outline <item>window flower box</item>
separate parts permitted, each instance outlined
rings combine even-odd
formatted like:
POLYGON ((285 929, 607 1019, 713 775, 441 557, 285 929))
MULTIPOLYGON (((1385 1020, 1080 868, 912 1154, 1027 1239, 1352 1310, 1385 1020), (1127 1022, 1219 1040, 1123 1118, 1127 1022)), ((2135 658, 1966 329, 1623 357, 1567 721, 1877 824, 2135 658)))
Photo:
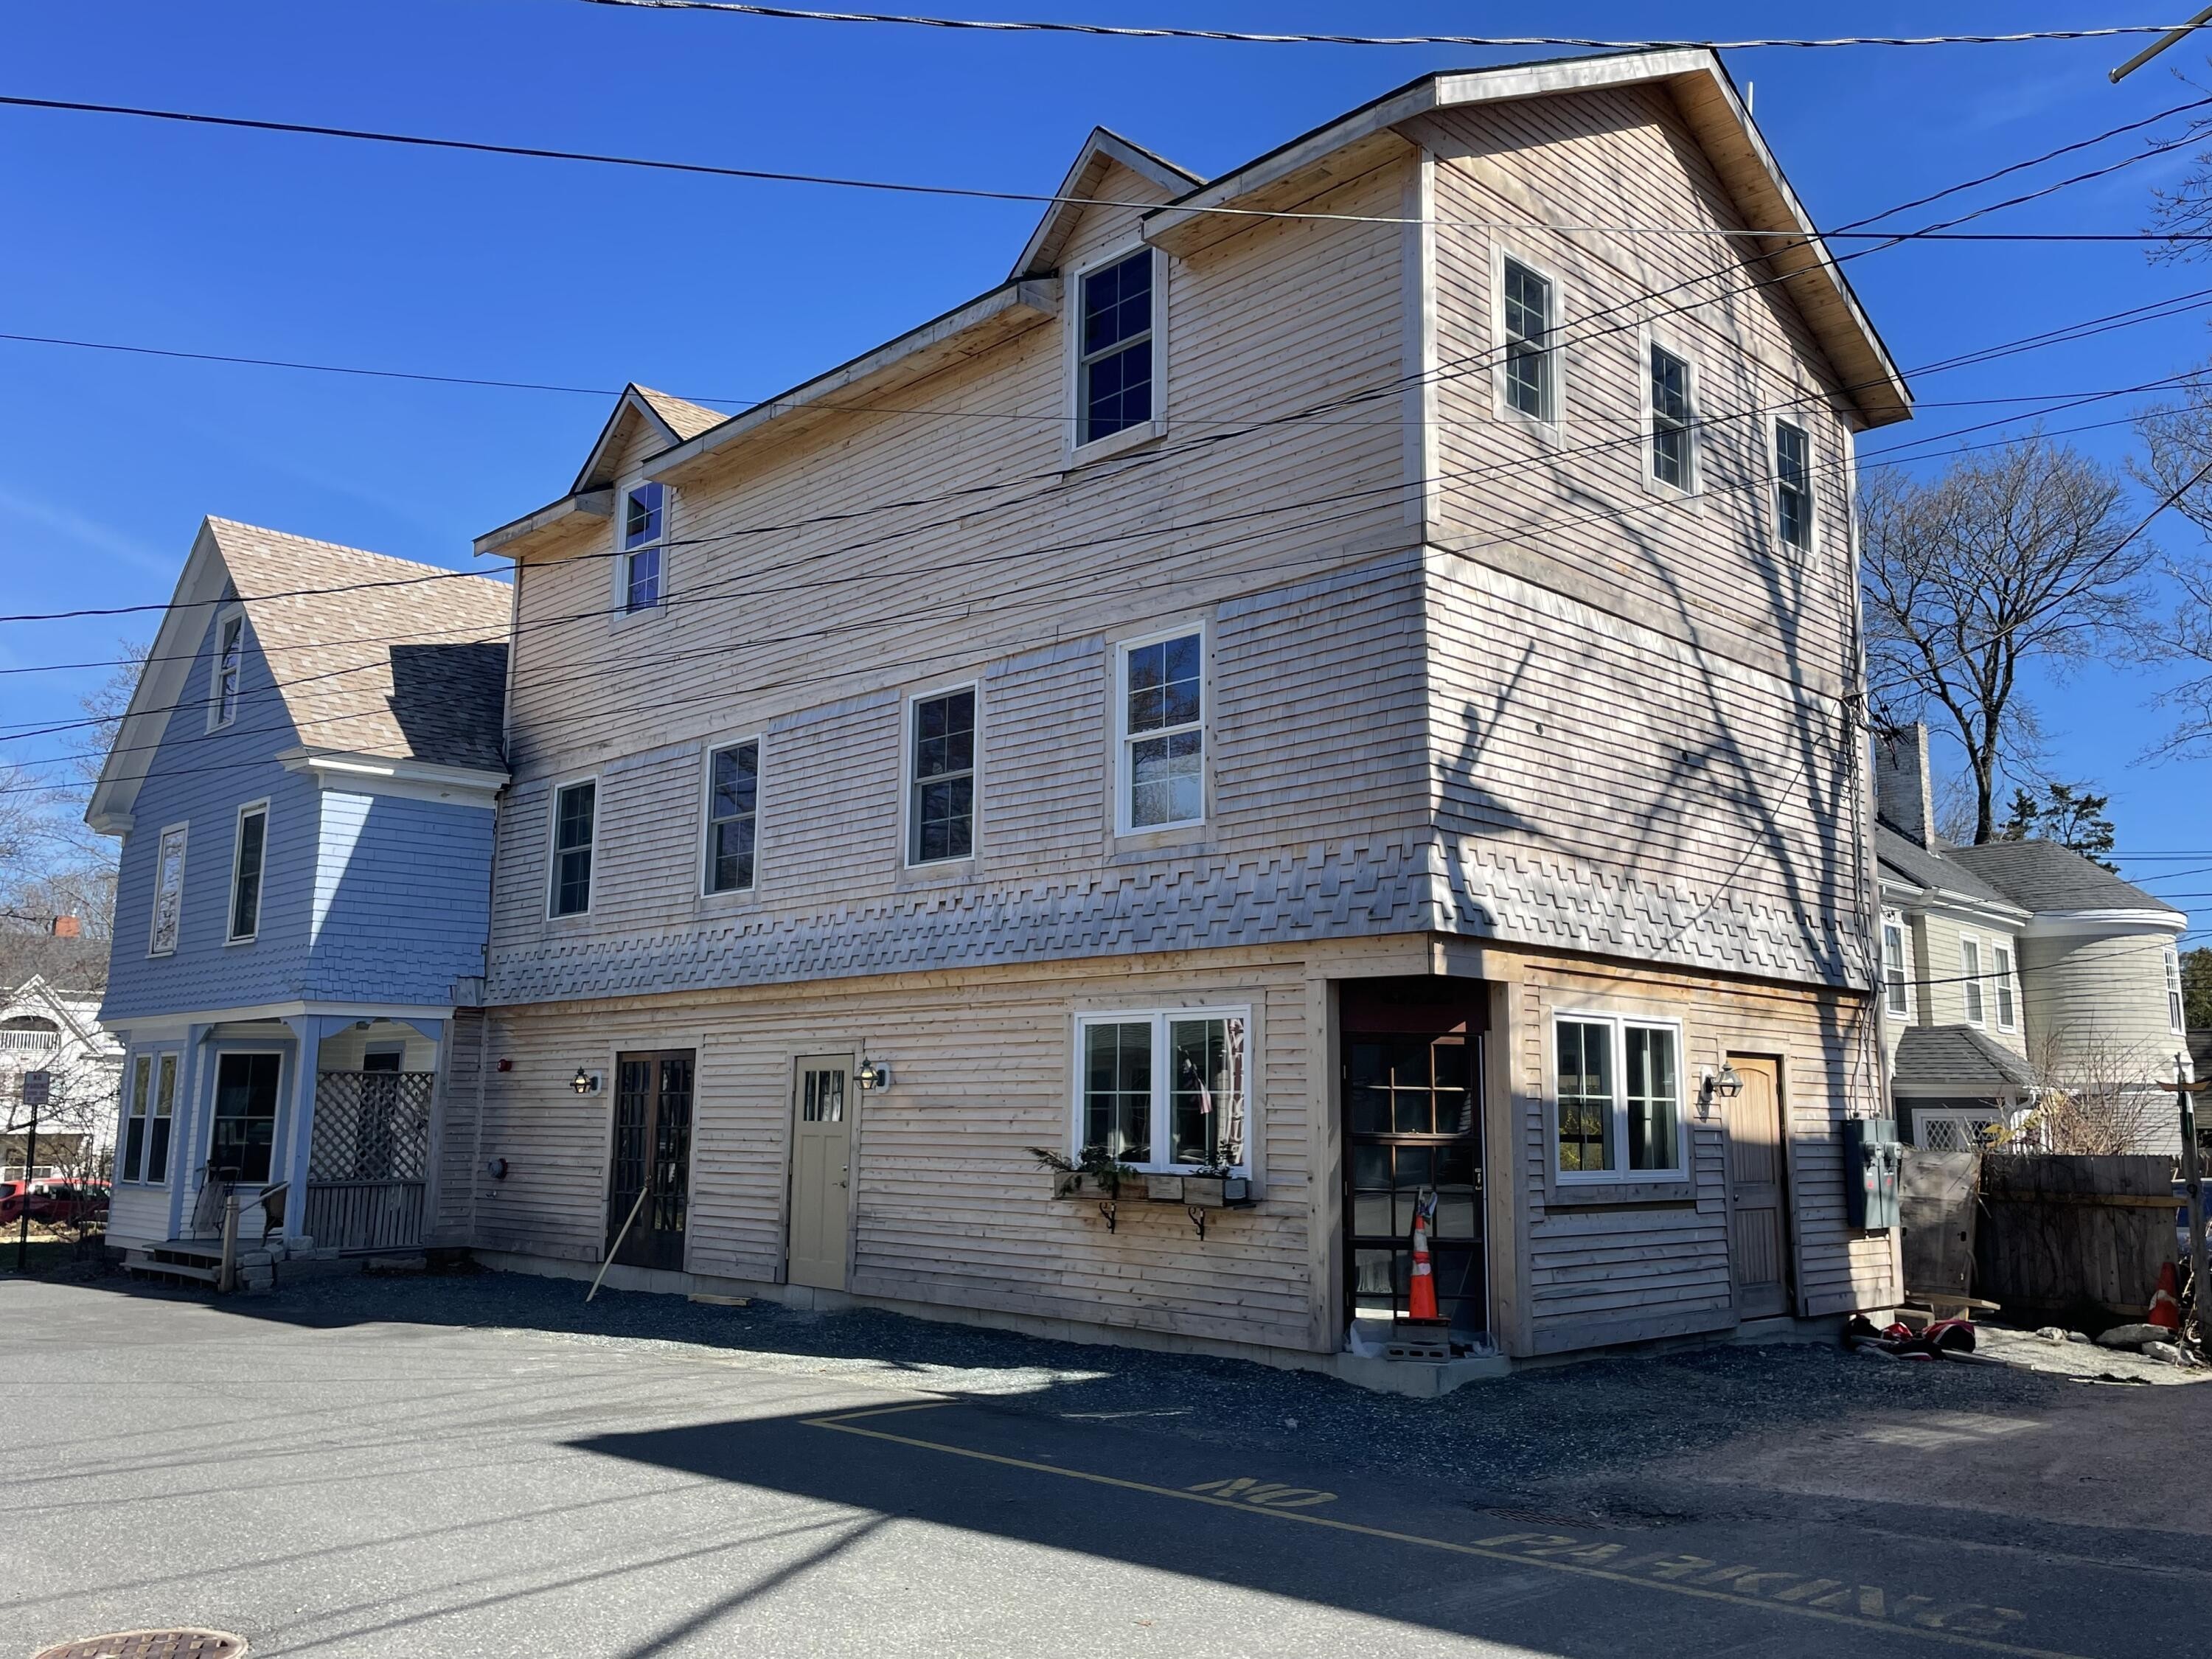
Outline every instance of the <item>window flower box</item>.
POLYGON ((1180 1178, 1181 1201, 1190 1206, 1204 1208, 1240 1207, 1253 1203, 1249 1177, 1241 1176, 1187 1176, 1180 1178))

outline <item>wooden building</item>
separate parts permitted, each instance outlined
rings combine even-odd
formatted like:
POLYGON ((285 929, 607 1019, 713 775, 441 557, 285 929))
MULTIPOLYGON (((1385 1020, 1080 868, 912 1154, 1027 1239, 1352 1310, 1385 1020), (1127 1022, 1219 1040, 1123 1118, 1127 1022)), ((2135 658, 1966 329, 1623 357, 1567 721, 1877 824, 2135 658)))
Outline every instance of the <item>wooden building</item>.
POLYGON ((566 495, 477 543, 514 565, 518 592, 483 1015, 457 1034, 443 1189, 473 1196, 448 1222, 495 1262, 584 1273, 621 1237, 614 1283, 884 1305, 931 1316, 1316 1364, 1374 1347, 1405 1301, 1413 1201, 1436 1193, 1438 1283, 1459 1352, 1524 1357, 1887 1304, 1897 1294, 1892 1238, 1846 1225, 1839 1121, 1882 1111, 1850 495, 1854 434, 1909 415, 1908 392, 1711 52, 1674 50, 1426 76, 1211 182, 1100 130, 1001 285, 902 337, 734 418, 631 387, 566 495), (1058 1195, 1033 1151, 1102 1150, 1147 1173, 1248 1179, 1249 1206, 1058 1195))

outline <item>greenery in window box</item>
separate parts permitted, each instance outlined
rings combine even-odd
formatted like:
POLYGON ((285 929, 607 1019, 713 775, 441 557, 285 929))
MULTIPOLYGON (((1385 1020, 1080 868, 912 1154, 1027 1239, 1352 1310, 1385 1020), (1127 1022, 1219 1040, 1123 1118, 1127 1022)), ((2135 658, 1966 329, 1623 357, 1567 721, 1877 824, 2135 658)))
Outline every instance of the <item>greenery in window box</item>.
POLYGON ((1027 1148, 1040 1167, 1055 1175, 1053 1194, 1055 1198, 1089 1195, 1112 1199, 1119 1196, 1123 1185, 1145 1179, 1144 1172, 1119 1162, 1101 1146, 1085 1147, 1079 1159, 1073 1159, 1052 1149, 1033 1146, 1027 1148))

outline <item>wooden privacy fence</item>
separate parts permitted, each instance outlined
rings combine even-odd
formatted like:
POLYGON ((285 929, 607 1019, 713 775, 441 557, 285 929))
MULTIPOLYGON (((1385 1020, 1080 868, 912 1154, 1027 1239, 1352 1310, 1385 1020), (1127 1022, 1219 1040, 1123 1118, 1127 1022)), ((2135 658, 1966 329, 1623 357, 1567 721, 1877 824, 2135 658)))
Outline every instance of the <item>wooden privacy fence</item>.
POLYGON ((1993 1152, 1982 1158, 1979 1224, 1974 1248, 1981 1296, 2001 1304, 2007 1316, 2097 1310, 2114 1316, 2140 1318, 2146 1311, 2162 1265, 2175 1258, 2177 1201, 2172 1191, 2172 1159, 2163 1156, 2067 1156, 1993 1152))

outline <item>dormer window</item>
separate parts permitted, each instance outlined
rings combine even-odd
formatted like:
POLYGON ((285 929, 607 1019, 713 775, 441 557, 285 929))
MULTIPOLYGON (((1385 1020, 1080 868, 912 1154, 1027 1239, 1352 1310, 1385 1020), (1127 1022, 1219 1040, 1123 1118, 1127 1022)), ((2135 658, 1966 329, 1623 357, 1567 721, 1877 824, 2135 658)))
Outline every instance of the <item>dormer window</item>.
POLYGON ((1080 280, 1080 333, 1078 364, 1076 444, 1081 447, 1154 420, 1154 378, 1155 303, 1154 252, 1148 248, 1084 275, 1080 280))
POLYGON ((243 615, 234 613, 223 617, 219 626, 210 700, 210 728, 227 726, 235 720, 239 704, 243 659, 243 615))
POLYGON ((620 573, 623 611, 632 613, 659 607, 662 599, 666 502, 665 486, 650 481, 625 490, 623 499, 620 573))

